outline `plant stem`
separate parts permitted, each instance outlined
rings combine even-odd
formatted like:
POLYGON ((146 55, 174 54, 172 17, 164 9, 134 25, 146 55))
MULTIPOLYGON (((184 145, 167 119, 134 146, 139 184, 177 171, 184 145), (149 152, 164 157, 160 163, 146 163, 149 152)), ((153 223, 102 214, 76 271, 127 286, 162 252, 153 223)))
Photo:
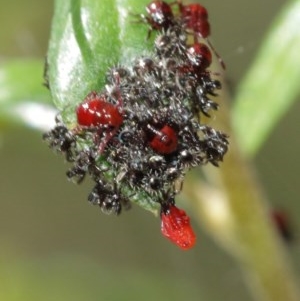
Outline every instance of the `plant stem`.
POLYGON ((271 301, 296 301, 300 299, 287 258, 284 248, 271 222, 270 213, 265 197, 249 162, 244 159, 239 149, 230 125, 230 116, 229 111, 224 102, 228 95, 224 95, 222 102, 222 116, 218 116, 214 123, 218 123, 217 127, 230 134, 230 147, 220 168, 208 166, 204 168, 208 183, 199 188, 199 177, 194 177, 185 184, 185 197, 193 201, 197 217, 210 233, 214 239, 232 255, 237 259, 243 270, 247 281, 256 300, 271 301))
POLYGON ((72 25, 74 29, 74 34, 78 45, 81 52, 82 57, 86 65, 87 66, 91 66, 94 60, 94 56, 86 36, 82 20, 81 9, 81 1, 79 0, 74 0, 70 2, 71 7, 70 11, 71 13, 72 25))

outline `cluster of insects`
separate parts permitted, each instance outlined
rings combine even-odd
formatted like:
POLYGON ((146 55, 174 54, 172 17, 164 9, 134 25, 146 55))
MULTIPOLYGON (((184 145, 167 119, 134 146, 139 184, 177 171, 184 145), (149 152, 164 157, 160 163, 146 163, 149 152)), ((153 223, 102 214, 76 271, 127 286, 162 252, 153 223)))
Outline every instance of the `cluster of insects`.
POLYGON ((148 37, 155 31, 153 54, 134 59, 132 66, 114 66, 107 71, 105 88, 100 91, 91 91, 75 110, 77 125, 71 129, 67 128, 58 115, 56 127, 49 132, 44 134, 44 138, 52 149, 64 154, 67 161, 72 163, 72 167, 67 171, 67 177, 78 184, 88 175, 94 182, 94 186, 88 197, 89 202, 100 207, 103 212, 108 213, 120 214, 122 210, 130 208, 131 201, 140 200, 146 204, 156 204, 160 207, 161 229, 164 235, 183 249, 190 249, 195 244, 195 236, 186 213, 175 205, 175 196, 181 191, 185 174, 191 168, 208 163, 218 166, 228 148, 228 140, 225 134, 201 123, 203 116, 210 117, 210 112, 217 109, 218 105, 212 98, 221 87, 220 82, 212 78, 208 68, 212 61, 212 52, 222 62, 209 42, 205 43, 210 32, 207 10, 199 4, 184 5, 180 2, 169 4, 163 1, 152 1, 146 8, 147 15, 139 15, 140 21, 146 23, 149 27, 148 37))

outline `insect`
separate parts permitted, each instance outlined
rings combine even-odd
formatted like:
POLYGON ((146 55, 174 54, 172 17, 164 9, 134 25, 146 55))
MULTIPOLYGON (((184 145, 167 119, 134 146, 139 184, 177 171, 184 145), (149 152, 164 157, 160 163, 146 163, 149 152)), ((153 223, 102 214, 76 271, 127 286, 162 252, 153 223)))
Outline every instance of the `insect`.
POLYGON ((199 35, 203 38, 207 38, 210 34, 210 25, 208 21, 208 13, 205 7, 197 3, 183 5, 181 1, 177 1, 177 3, 180 13, 180 17, 186 28, 193 30, 195 34, 199 35))
POLYGON ((211 53, 209 49, 205 44, 196 42, 187 49, 187 55, 190 62, 192 68, 197 74, 202 73, 205 69, 209 67, 212 61, 212 57, 211 53))
POLYGON ((98 205, 103 213, 109 214, 113 213, 117 215, 121 213, 123 207, 126 210, 130 208, 130 204, 129 200, 122 195, 121 191, 117 187, 115 182, 112 187, 103 181, 99 179, 92 191, 88 197, 88 201, 95 205, 98 205))
POLYGON ((180 13, 180 17, 183 23, 186 28, 192 30, 194 34, 194 39, 196 43, 199 38, 203 38, 208 44, 218 59, 223 69, 227 68, 226 67, 224 62, 213 46, 208 38, 211 32, 210 29, 210 25, 208 19, 208 13, 205 7, 197 3, 183 5, 181 1, 178 0, 177 2, 180 13))
POLYGON ((48 142, 50 148, 57 151, 57 152, 65 154, 65 157, 68 162, 72 162, 76 159, 75 158, 76 139, 75 135, 64 125, 61 119, 61 115, 57 115, 59 116, 56 116, 56 127, 52 129, 52 130, 48 132, 43 134, 43 139, 48 142))
POLYGON ((197 3, 187 4, 183 5, 181 0, 177 0, 177 1, 169 4, 163 1, 153 1, 145 7, 148 14, 148 16, 141 15, 142 20, 143 20, 150 25, 150 29, 148 33, 148 39, 152 31, 156 30, 160 31, 169 29, 177 23, 181 24, 188 30, 192 31, 194 38, 195 43, 199 42, 199 38, 205 39, 205 40, 214 53, 218 59, 223 69, 225 69, 225 63, 215 49, 208 38, 211 32, 210 28, 210 24, 208 20, 208 13, 205 7, 197 3), (178 15, 174 16, 172 9, 172 6, 177 4, 179 13, 178 15))
POLYGON ((294 238, 292 229, 289 218, 286 212, 282 210, 279 209, 271 211, 271 215, 272 219, 276 227, 278 232, 281 236, 286 242, 290 242, 293 241, 294 238))
POLYGON ((149 3, 146 7, 146 11, 148 14, 148 16, 141 15, 141 18, 145 21, 150 25, 152 30, 156 30, 160 31, 165 30, 169 28, 174 25, 175 21, 175 17, 172 10, 172 6, 177 4, 179 12, 179 18, 185 27, 192 30, 203 38, 207 38, 210 34, 210 25, 208 21, 208 13, 205 7, 197 3, 183 5, 181 1, 178 0, 170 4, 163 1, 153 1, 149 3))
POLYGON ((149 144, 151 148, 155 151, 160 154, 169 154, 173 152, 177 149, 178 143, 178 137, 176 132, 171 126, 167 125, 165 125, 160 129, 159 130, 149 124, 147 124, 147 129, 154 134, 154 137, 150 140, 149 144))
POLYGON ((116 133, 122 124, 123 122, 123 116, 121 112, 123 104, 121 96, 118 90, 118 103, 115 105, 107 101, 107 99, 105 95, 98 94, 97 92, 93 91, 88 94, 83 102, 77 107, 76 112, 77 120, 79 127, 89 130, 89 129, 97 132, 98 135, 104 131, 106 135, 99 145, 99 153, 102 153, 105 147, 109 141, 116 133))
POLYGON ((161 31, 162 29, 166 29, 170 27, 174 22, 174 17, 171 5, 163 1, 151 1, 146 7, 146 11, 148 14, 148 16, 140 15, 140 16, 142 20, 150 25, 150 28, 148 32, 148 39, 150 36, 152 31, 155 30, 161 31))
POLYGON ((183 250, 187 250, 193 247, 196 241, 196 237, 194 232, 190 224, 190 219, 187 215, 185 211, 179 208, 172 204, 166 210, 162 210, 161 215, 161 231, 163 235, 174 243, 183 250))
POLYGON ((99 95, 94 91, 89 93, 83 102, 76 108, 77 121, 80 126, 89 127, 110 127, 117 128, 121 125, 123 121, 123 117, 119 110, 118 106, 112 104, 107 101, 105 95, 99 95))

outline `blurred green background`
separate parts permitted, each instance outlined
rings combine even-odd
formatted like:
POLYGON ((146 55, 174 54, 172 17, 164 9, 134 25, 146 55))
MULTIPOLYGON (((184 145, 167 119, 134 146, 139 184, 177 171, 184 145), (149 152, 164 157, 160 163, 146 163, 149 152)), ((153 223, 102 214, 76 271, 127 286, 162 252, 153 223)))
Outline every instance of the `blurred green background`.
MULTIPOLYGON (((0 143, 0 300, 170 300, 245 301, 252 300, 242 277, 242 273, 231 257, 217 246, 197 224, 193 222, 198 238, 197 245, 192 251, 183 252, 160 235, 160 221, 148 212, 136 207, 118 217, 105 215, 87 203, 86 196, 92 184, 87 182, 78 187, 67 182, 65 175, 66 168, 61 157, 54 155, 41 140, 41 133, 26 129, 1 127, 0 143)), ((250 65, 270 23, 285 2, 277 0, 255 1, 206 1, 201 2, 208 8, 213 32, 212 39, 216 48, 226 63, 228 80, 233 92, 250 65)), ((298 133, 300 106, 299 101, 282 120, 255 159, 258 175, 273 205, 286 210, 290 217, 295 235, 295 241, 287 246, 289 256, 299 276, 300 272, 300 248, 298 239, 300 206, 299 163, 300 146, 298 133)), ((0 0, 0 62, 17 57, 45 57, 53 7, 52 1, 24 0, 0 0)))

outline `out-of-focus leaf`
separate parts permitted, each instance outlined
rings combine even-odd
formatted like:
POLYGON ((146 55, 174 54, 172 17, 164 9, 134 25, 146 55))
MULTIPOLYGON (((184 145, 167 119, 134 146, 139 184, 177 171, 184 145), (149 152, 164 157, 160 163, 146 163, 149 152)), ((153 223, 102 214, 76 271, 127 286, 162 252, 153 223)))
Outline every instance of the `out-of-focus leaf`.
POLYGON ((53 121, 54 109, 50 106, 51 102, 50 93, 43 84, 43 68, 44 64, 42 60, 19 60, 8 61, 0 65, 0 121, 2 125, 23 124, 40 128, 49 128, 49 119, 45 118, 45 116, 50 116, 53 121))
POLYGON ((233 122, 239 143, 244 152, 248 155, 254 155, 259 149, 277 123, 284 114, 291 106, 299 94, 300 88, 299 82, 300 76, 300 30, 300 1, 289 2, 273 25, 252 67, 243 81, 239 88, 233 110, 233 122))

